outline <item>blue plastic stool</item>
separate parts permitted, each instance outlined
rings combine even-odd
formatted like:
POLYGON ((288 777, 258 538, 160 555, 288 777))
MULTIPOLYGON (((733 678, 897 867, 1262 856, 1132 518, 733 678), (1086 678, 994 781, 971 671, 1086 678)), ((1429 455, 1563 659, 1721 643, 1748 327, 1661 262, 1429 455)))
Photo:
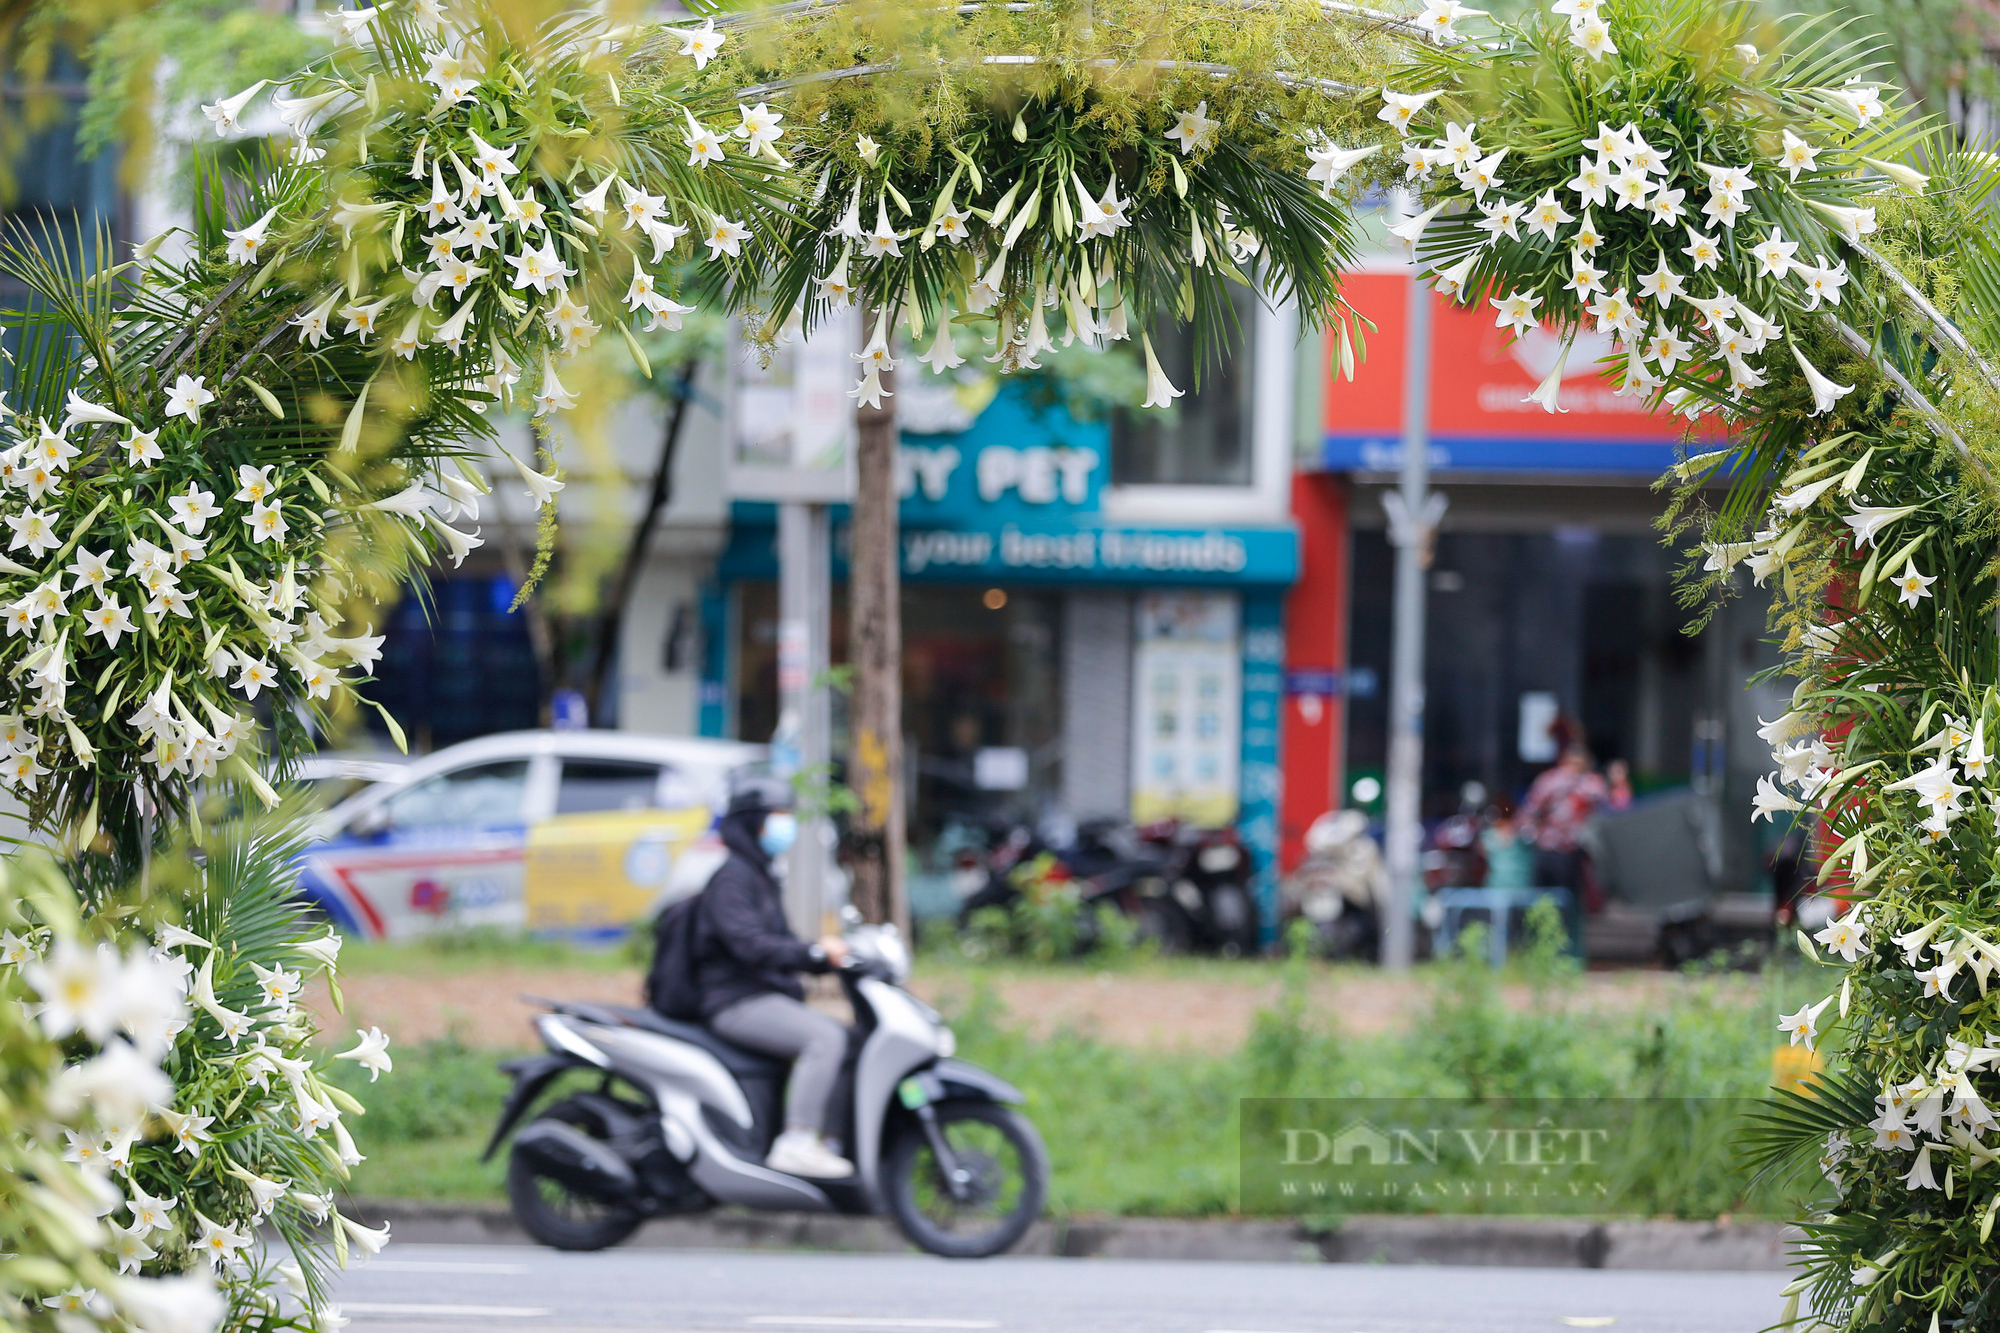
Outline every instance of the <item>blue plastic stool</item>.
POLYGON ((1490 964, 1496 968, 1504 965, 1508 953, 1511 915, 1515 909, 1526 910, 1542 899, 1553 900, 1568 922, 1571 899, 1570 891, 1559 887, 1535 888, 1476 888, 1463 887, 1438 890, 1431 895, 1441 910, 1441 920, 1434 937, 1434 957, 1448 957, 1462 926, 1462 917, 1470 911, 1485 911, 1489 917, 1488 950, 1490 964))

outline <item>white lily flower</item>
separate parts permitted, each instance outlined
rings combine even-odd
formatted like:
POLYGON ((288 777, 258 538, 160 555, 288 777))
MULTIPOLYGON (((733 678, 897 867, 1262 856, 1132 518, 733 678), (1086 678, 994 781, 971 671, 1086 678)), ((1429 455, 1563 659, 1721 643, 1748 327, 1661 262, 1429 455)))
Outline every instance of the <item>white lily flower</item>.
POLYGON ((268 84, 269 80, 261 80, 240 92, 215 104, 202 106, 203 115, 214 125, 217 137, 224 137, 241 128, 240 122, 243 111, 250 100, 268 84))
POLYGON ((1343 150, 1329 141, 1307 150, 1307 156, 1312 164, 1306 173, 1307 179, 1321 185, 1323 197, 1331 198, 1333 187, 1353 166, 1380 151, 1381 144, 1367 145, 1357 149, 1343 150))
POLYGON ((1559 395, 1568 356, 1573 348, 1573 342, 1566 342, 1562 348, 1555 364, 1533 394, 1526 400, 1539 404, 1549 415, 1566 410, 1559 407, 1559 395))
POLYGON ((1818 149, 1814 145, 1795 134, 1789 127, 1783 130, 1780 157, 1780 165, 1787 169, 1793 182, 1797 181, 1801 171, 1811 171, 1817 168, 1816 158, 1818 149))
POLYGON ((1917 570, 1912 556, 1907 562, 1903 571, 1890 580, 1899 591, 1899 600, 1905 606, 1915 606, 1919 600, 1930 596, 1929 586, 1936 581, 1936 576, 1924 576, 1917 570))
POLYGON ((1841 480, 1840 474, 1836 473, 1831 476, 1796 488, 1775 498, 1773 503, 1782 512, 1789 515, 1801 512, 1812 505, 1817 499, 1841 480))
POLYGON ((1851 513, 1842 519, 1852 529, 1857 547, 1873 546, 1877 535, 1883 528, 1916 511, 1921 505, 1891 506, 1866 506, 1854 504, 1851 513))
POLYGON ((369 32, 379 13, 379 5, 349 10, 335 10, 326 15, 327 20, 343 40, 358 45, 369 32))
POLYGON ((746 141, 746 150, 753 156, 777 141, 785 132, 780 123, 784 118, 782 113, 770 111, 766 103, 759 103, 755 107, 739 106, 741 123, 733 133, 746 141))
POLYGON ((194 1243, 194 1251, 207 1257, 212 1268, 219 1268, 236 1254, 249 1248, 252 1243, 251 1235, 222 1226, 197 1211, 194 1215, 201 1227, 201 1233, 194 1243))
POLYGON ((689 149, 688 166, 702 168, 710 163, 723 161, 725 157, 723 136, 696 120, 687 108, 683 107, 688 127, 682 137, 684 145, 689 149))
POLYGON ((65 407, 65 415, 61 430, 65 432, 78 423, 132 425, 129 419, 110 409, 85 399, 75 390, 70 390, 65 407))
POLYGON ((1781 227, 1775 225, 1765 239, 1751 249, 1751 253, 1758 262, 1760 271, 1763 275, 1782 280, 1794 265, 1793 257, 1799 248, 1799 243, 1784 240, 1781 227))
POLYGON ((338 1223, 347 1233, 353 1246, 369 1257, 377 1254, 389 1241, 390 1227, 387 1223, 378 1229, 370 1229, 344 1216, 338 1216, 338 1223))
POLYGON ((534 470, 510 452, 503 449, 502 453, 515 467, 528 488, 529 499, 538 507, 554 503, 555 495, 565 488, 566 483, 552 475, 534 470))
POLYGON ((1439 90, 1418 94, 1404 94, 1393 92, 1384 86, 1381 93, 1384 106, 1378 113, 1377 118, 1393 126, 1399 133, 1407 136, 1410 131, 1410 124, 1416 113, 1443 91, 1439 90))
POLYGON ((1592 18, 1572 28, 1570 35, 1570 42, 1594 61, 1619 52, 1613 41, 1609 25, 1600 18, 1592 18))
POLYGON ((1406 258, 1414 257, 1416 249, 1425 230, 1445 206, 1441 203, 1387 228, 1387 233, 1399 243, 1399 248, 1406 258))
POLYGON ((704 241, 710 252, 708 257, 712 261, 726 255, 733 258, 740 257, 742 242, 751 238, 751 233, 748 227, 739 222, 717 216, 709 225, 704 241))
POLYGON ((1817 1022, 1820 1015, 1832 1002, 1833 997, 1828 997, 1817 1004, 1804 1007, 1792 1014, 1783 1016, 1778 1023, 1779 1029, 1789 1035, 1791 1046, 1804 1045, 1809 1051, 1814 1050, 1817 1036, 1817 1022))
POLYGON ((482 544, 484 540, 475 535, 465 533, 448 525, 434 515, 426 515, 430 526, 444 544, 455 568, 461 566, 466 555, 482 544))
POLYGON ((287 98, 273 94, 272 105, 277 111, 282 122, 298 137, 303 138, 308 134, 307 126, 312 117, 336 100, 348 94, 348 89, 338 87, 326 92, 299 98, 287 98))
POLYGON ((1220 127, 1220 122, 1208 118, 1206 101, 1202 100, 1195 110, 1178 113, 1176 124, 1163 136, 1171 143, 1175 143, 1184 157, 1188 156, 1209 146, 1220 127))
POLYGON ((1147 374, 1146 394, 1141 406, 1149 408, 1165 408, 1176 398, 1183 396, 1184 391, 1174 386, 1168 378, 1161 367, 1147 333, 1142 331, 1141 337, 1147 374))
POLYGON ((1840 235, 1851 244, 1858 244, 1862 237, 1877 231, 1876 210, 1871 207, 1857 207, 1828 204, 1815 200, 1807 200, 1808 205, 1831 221, 1840 235))
POLYGON ((727 34, 716 30, 713 20, 709 18, 699 28, 685 28, 676 30, 683 40, 679 54, 693 58, 698 70, 705 69, 707 63, 716 56, 727 39, 727 34))
POLYGON ((847 392, 847 396, 856 399, 857 405, 880 409, 882 405, 882 398, 895 395, 881 385, 880 372, 871 367, 854 387, 847 392))
POLYGON ((392 1072, 393 1066, 387 1051, 391 1039, 378 1028, 372 1026, 365 1031, 357 1030, 359 1044, 351 1050, 336 1054, 335 1059, 352 1059, 371 1072, 371 1084, 382 1073, 392 1072))
POLYGON ((1424 0, 1423 10, 1412 21, 1428 34, 1435 44, 1442 46, 1458 42, 1462 38, 1455 26, 1458 21, 1468 17, 1485 15, 1486 11, 1471 9, 1458 0, 1424 0))
POLYGON ((593 189, 572 199, 571 205, 573 211, 590 213, 601 218, 608 209, 607 193, 612 183, 617 177, 615 172, 602 178, 593 189))
POLYGON ((1535 313, 1536 308, 1542 302, 1542 298, 1517 291, 1504 298, 1491 298, 1489 303, 1499 312, 1496 321, 1496 328, 1513 328, 1519 336, 1538 326, 1539 320, 1535 313))
POLYGON ((254 264, 267 237, 268 229, 278 209, 274 207, 253 222, 237 230, 226 230, 222 233, 228 242, 225 256, 231 263, 239 265, 254 264))
POLYGON ((1838 385, 1811 365, 1797 347, 1793 346, 1791 351, 1805 376, 1814 399, 1814 415, 1824 414, 1832 410, 1840 399, 1854 390, 1854 385, 1838 385))
POLYGON ((199 425, 199 408, 215 400, 215 395, 207 389, 204 376, 189 376, 181 373, 167 395, 166 416, 184 416, 193 424, 199 425))
POLYGON ((917 358, 919 362, 930 366, 933 374, 940 374, 964 364, 964 358, 956 352, 948 310, 941 311, 935 336, 932 344, 926 352, 917 358))

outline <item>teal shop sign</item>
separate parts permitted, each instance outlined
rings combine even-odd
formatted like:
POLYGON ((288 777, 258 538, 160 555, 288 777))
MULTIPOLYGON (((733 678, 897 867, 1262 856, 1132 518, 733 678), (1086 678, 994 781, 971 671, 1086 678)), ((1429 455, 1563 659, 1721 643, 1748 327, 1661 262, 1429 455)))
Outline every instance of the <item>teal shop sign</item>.
MULTIPOLYGON (((913 582, 992 581, 1059 583, 1083 582, 1191 586, 1288 585, 1298 577, 1298 538, 1292 527, 1236 528, 1161 527, 1106 521, 1101 508, 1110 466, 1110 431, 1106 422, 1079 423, 1059 408, 1036 411, 1013 386, 1004 386, 964 429, 948 434, 903 433, 898 457, 902 574, 913 582)), ((775 506, 739 500, 732 507, 732 532, 718 571, 721 580, 776 578, 775 506)), ((834 575, 845 578, 847 506, 834 506, 834 575)))
POLYGON ((966 430, 946 435, 904 433, 897 460, 902 523, 912 526, 990 526, 1002 521, 1045 521, 1053 517, 1073 518, 1098 514, 1104 481, 1110 467, 1110 432, 1106 423, 1079 423, 1058 407, 1038 412, 1010 385, 997 394, 966 430))
POLYGON ((1010 581, 1074 582, 1079 580, 1213 585, 1290 584, 1298 575, 1297 534, 1288 528, 1220 529, 1162 528, 1114 525, 1030 524, 1009 522, 992 529, 905 527, 902 533, 902 574, 913 580, 1004 579, 1010 581))

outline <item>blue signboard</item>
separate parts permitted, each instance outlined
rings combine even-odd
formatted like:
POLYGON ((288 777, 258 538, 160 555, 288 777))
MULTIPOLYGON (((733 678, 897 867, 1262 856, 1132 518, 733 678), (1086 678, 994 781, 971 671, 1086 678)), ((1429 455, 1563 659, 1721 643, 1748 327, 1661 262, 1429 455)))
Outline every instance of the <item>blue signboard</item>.
POLYGON ((1279 747, 1284 678, 1283 595, 1276 589, 1261 589, 1245 593, 1242 599, 1243 654, 1239 834, 1257 869, 1253 889, 1258 906, 1262 942, 1267 945, 1275 941, 1278 916, 1278 815, 1283 791, 1279 747))
MULTIPOLYGON (((1429 452, 1429 467, 1437 473, 1540 473, 1561 472, 1658 477, 1678 462, 1685 448, 1676 442, 1577 439, 1455 438, 1432 441, 1429 452)), ((1399 440, 1328 434, 1323 441, 1319 465, 1329 471, 1397 472, 1401 466, 1402 449, 1399 440)))

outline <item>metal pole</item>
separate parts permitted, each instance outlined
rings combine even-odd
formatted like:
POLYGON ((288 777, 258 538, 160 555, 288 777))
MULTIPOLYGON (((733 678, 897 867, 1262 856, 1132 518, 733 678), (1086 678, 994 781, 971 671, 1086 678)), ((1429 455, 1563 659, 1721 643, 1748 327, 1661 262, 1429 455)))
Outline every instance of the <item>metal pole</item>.
MULTIPOLYGON (((826 600, 823 567, 829 558, 825 550, 826 507, 788 501, 779 505, 780 608, 778 678, 781 714, 772 747, 773 771, 787 779, 803 774, 810 780, 806 793, 824 779, 825 746, 824 707, 815 700, 824 671, 826 600), (819 646, 816 670, 814 647, 819 646)), ((817 819, 801 818, 798 838, 787 860, 784 890, 786 916, 795 931, 808 940, 821 934, 823 850, 817 819)))
MULTIPOLYGON (((831 561, 830 515, 827 504, 807 505, 807 575, 807 656, 808 684, 800 740, 800 759, 816 793, 825 793, 831 785, 831 706, 827 675, 830 663, 831 561)), ((834 841, 831 822, 822 808, 800 824, 799 901, 812 932, 800 932, 808 940, 824 931, 826 872, 834 841)))
POLYGON ((1414 271, 1409 285, 1404 389, 1401 490, 1384 498, 1396 550, 1390 702, 1385 847, 1388 889, 1383 926, 1382 964, 1390 970, 1407 970, 1414 959, 1413 905, 1420 889, 1426 591, 1425 573, 1430 561, 1431 532, 1442 509, 1442 498, 1428 492, 1428 406, 1430 383, 1432 293, 1414 271))

